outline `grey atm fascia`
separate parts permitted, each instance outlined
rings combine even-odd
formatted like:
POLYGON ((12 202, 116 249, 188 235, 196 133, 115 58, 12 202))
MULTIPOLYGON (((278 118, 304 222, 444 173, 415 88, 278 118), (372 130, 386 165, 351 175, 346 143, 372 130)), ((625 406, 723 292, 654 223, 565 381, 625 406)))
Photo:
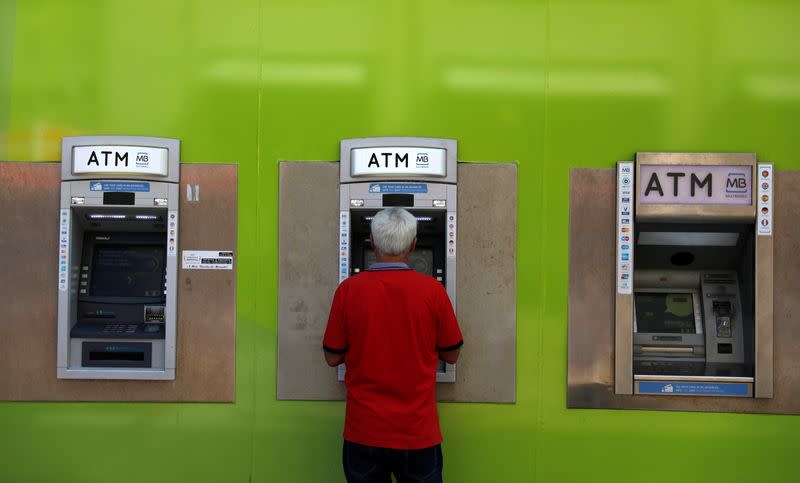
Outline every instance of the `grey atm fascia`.
MULTIPOLYGON (((57 351, 57 378, 62 379, 110 379, 175 380, 176 348, 178 240, 179 214, 180 142, 174 139, 131 136, 82 136, 62 138, 62 175, 60 205, 60 228, 57 351), (81 265, 85 232, 100 231, 129 234, 146 233, 156 239, 162 231, 151 221, 154 216, 162 220, 165 257, 165 291, 163 315, 163 338, 155 339, 140 338, 131 341, 117 338, 89 337, 71 337, 71 332, 78 319, 77 311, 82 275, 86 270, 81 265), (101 147, 151 148, 164 149, 167 153, 167 169, 165 174, 143 174, 121 170, 116 172, 110 167, 103 173, 74 173, 73 168, 73 152, 77 147, 101 147), (143 348, 150 367, 124 367, 124 363, 117 363, 105 368, 102 362, 84 366, 81 354, 89 347, 97 347, 105 344, 105 350, 113 351, 114 343, 123 347, 126 343, 143 348), (133 196, 133 203, 117 204, 113 201, 104 204, 103 183, 130 183, 140 187, 147 183, 148 190, 126 192, 126 196, 133 196), (94 209, 104 214, 115 213, 125 215, 125 220, 89 222, 94 209), (61 273, 61 262, 66 264, 66 273, 61 273)), ((135 159, 129 159, 129 164, 136 163, 135 159)))
MULTIPOLYGON (((747 384, 747 397, 771 398, 773 390, 773 329, 772 284, 773 264, 772 207, 774 175, 772 164, 756 162, 755 154, 721 153, 637 153, 635 163, 619 162, 617 170, 617 223, 615 331, 615 394, 639 394, 639 387, 644 381, 735 384, 747 384), (743 172, 750 170, 750 204, 643 204, 640 198, 643 166, 727 166, 743 172), (696 331, 692 334, 644 333, 636 327, 636 293, 692 293, 696 331), (643 367, 679 367, 683 364, 701 364, 706 368, 704 373, 683 372, 661 373, 635 370, 637 362, 643 367), (658 366, 661 362, 678 363, 673 366, 658 366), (632 190, 624 191, 634 178, 632 190), (679 254, 684 248, 691 257, 679 254)), ((664 188, 673 190, 672 180, 664 188)))
MULTIPOLYGON (((425 184, 426 192, 414 192, 414 205, 404 207, 418 213, 428 211, 445 215, 447 224, 444 232, 446 274, 445 281, 446 290, 455 310, 456 307, 457 211, 457 144, 455 140, 432 138, 406 137, 378 137, 341 140, 340 183, 340 230, 339 283, 351 274, 350 260, 353 243, 351 239, 350 214, 352 209, 383 209, 383 194, 374 187, 384 184, 400 185, 406 183, 414 185, 425 184), (446 153, 445 175, 434 177, 420 173, 409 174, 369 175, 354 176, 351 165, 353 149, 362 148, 418 148, 421 153, 428 149, 443 149, 446 153)), ((456 365, 441 362, 437 374, 437 382, 446 383, 455 383, 456 365)), ((338 379, 343 381, 345 370, 345 363, 338 368, 338 379)), ((416 159, 411 158, 408 162, 415 163, 416 159)))

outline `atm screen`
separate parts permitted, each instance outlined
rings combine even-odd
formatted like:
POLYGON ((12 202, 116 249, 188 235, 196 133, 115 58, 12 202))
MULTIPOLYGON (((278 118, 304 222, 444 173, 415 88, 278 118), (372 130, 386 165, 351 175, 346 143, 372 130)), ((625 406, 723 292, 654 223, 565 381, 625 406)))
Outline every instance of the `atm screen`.
POLYGON ((92 260, 90 286, 90 295, 94 296, 117 297, 163 297, 164 291, 165 263, 165 247, 161 245, 113 244, 115 245, 95 245, 92 260))
POLYGON ((696 333, 693 293, 679 292, 665 293, 647 292, 635 293, 636 328, 638 333, 669 333, 692 334, 696 333))
MULTIPOLYGON (((408 262, 409 267, 414 270, 421 273, 433 276, 433 249, 429 248, 417 247, 410 255, 408 262)), ((368 267, 377 260, 373 249, 367 248, 364 253, 365 260, 365 266, 368 267)))

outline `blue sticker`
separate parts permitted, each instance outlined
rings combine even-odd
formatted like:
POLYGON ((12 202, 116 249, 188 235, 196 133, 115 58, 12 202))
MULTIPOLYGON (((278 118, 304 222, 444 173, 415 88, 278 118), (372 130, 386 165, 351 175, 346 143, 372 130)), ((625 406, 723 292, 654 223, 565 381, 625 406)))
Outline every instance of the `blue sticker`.
POLYGON ((423 183, 375 183, 370 184, 369 191, 371 193, 428 193, 427 184, 423 183))
POLYGON ((662 382, 650 381, 641 381, 639 384, 639 394, 662 394, 685 395, 702 395, 707 396, 711 395, 728 396, 748 396, 749 385, 745 383, 715 383, 666 381, 662 382))
POLYGON ((90 184, 90 191, 128 192, 150 192, 150 183, 146 182, 118 182, 92 181, 90 184))

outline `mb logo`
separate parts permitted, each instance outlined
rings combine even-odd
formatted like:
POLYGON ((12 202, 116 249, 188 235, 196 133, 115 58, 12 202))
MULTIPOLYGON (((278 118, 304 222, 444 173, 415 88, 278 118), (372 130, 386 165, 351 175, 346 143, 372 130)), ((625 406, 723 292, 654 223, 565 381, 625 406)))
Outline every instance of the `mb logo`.
POLYGON ((149 163, 149 157, 147 152, 137 152, 135 160, 137 166, 147 166, 149 163))
POLYGON ((417 153, 416 158, 416 167, 428 167, 429 165, 429 161, 428 154, 423 152, 419 153, 417 153))
POLYGON ((747 192, 748 187, 745 173, 729 173, 727 177, 726 184, 726 193, 743 193, 747 192))

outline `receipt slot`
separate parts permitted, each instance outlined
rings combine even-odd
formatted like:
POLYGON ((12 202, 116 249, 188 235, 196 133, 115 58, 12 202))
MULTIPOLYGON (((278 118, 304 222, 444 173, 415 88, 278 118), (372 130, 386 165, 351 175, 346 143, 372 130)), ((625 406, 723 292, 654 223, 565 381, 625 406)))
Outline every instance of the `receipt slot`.
POLYGON ((636 162, 618 163, 616 258, 616 333, 615 388, 617 394, 705 396, 772 397, 772 301, 773 169, 771 164, 757 164, 754 154, 637 153, 636 162))
POLYGON ((100 136, 96 137, 69 137, 63 138, 59 244, 57 377, 63 379, 148 379, 171 380, 175 378, 176 305, 178 229, 179 140, 144 137, 100 136))
MULTIPOLYGON (((377 212, 388 207, 404 207, 417 218, 417 245, 409 260, 409 266, 416 271, 432 276, 444 286, 455 309, 456 304, 457 166, 456 141, 430 138, 389 137, 342 140, 341 145, 340 189, 339 282, 368 268, 376 257, 370 245, 370 223, 377 212)), ((455 365, 440 362, 436 382, 455 382, 455 365)), ((343 380, 345 368, 343 363, 338 370, 339 380, 343 380)))

